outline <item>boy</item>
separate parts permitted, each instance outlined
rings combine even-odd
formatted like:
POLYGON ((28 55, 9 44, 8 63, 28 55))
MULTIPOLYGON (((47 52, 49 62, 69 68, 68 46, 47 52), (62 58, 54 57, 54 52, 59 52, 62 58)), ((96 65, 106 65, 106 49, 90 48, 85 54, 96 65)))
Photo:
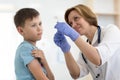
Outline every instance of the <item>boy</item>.
POLYGON ((37 41, 41 39, 42 33, 42 23, 40 18, 39 13, 38 11, 32 8, 24 8, 20 9, 15 15, 14 18, 14 22, 16 26, 18 32, 22 35, 24 40, 23 41, 18 47, 16 51, 15 60, 15 69, 16 79, 19 80, 54 80, 54 76, 51 71, 42 51, 42 50, 37 49, 36 44, 37 41))

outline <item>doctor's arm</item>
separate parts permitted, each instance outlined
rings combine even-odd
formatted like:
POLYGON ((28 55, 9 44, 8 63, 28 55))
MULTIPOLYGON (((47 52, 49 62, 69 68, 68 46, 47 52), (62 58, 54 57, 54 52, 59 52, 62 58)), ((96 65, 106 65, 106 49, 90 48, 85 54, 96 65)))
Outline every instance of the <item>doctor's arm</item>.
POLYGON ((66 64, 70 74, 72 77, 72 78, 77 79, 79 77, 80 73, 80 69, 77 63, 70 52, 66 52, 68 53, 64 53, 66 64))
POLYGON ((75 42, 75 43, 78 47, 80 50, 81 51, 82 51, 85 57, 90 60, 93 64, 98 65, 102 64, 101 63, 100 55, 99 54, 96 48, 84 41, 80 36, 80 34, 67 24, 63 22, 60 22, 56 24, 55 27, 59 32, 69 37, 70 37, 71 40, 75 42))
POLYGON ((94 64, 99 66, 100 64, 101 66, 101 59, 99 54, 96 48, 86 42, 79 36, 74 42, 75 42, 75 43, 78 47, 83 53, 84 56, 94 64))
POLYGON ((74 79, 78 78, 80 74, 80 69, 78 65, 74 59, 70 52, 70 46, 66 39, 64 35, 58 32, 57 32, 54 37, 54 41, 57 46, 60 47, 64 54, 65 58, 66 64, 71 75, 74 79))

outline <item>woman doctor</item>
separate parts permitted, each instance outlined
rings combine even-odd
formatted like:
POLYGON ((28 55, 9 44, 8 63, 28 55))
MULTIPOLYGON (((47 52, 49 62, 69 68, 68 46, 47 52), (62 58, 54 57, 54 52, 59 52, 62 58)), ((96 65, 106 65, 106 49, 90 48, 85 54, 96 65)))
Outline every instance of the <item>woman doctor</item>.
POLYGON ((93 80, 120 80, 120 40, 120 31, 116 25, 110 24, 108 26, 104 26, 104 27, 98 25, 96 16, 87 6, 80 4, 68 9, 65 14, 65 21, 68 23, 62 22, 58 22, 55 26, 55 27, 57 30, 56 34, 54 36, 54 41, 57 46, 59 46, 64 53, 66 64, 70 73, 71 77, 75 79, 88 75, 88 73, 91 73, 93 80), (71 46, 70 46, 65 37, 66 36, 68 36, 78 47, 82 53, 79 54, 79 58, 77 62, 76 62, 71 54, 70 49, 71 46), (85 41, 80 37, 83 35, 84 35, 87 37, 87 41, 85 41))

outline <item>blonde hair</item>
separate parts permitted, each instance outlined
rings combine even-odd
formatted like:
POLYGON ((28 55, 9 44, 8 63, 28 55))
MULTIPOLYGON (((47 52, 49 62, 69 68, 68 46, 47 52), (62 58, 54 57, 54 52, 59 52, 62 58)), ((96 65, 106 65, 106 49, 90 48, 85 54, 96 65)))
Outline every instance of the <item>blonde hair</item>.
POLYGON ((98 26, 96 14, 92 12, 92 10, 88 7, 82 4, 78 4, 80 5, 77 5, 73 7, 66 10, 64 17, 66 22, 69 24, 68 15, 69 17, 70 12, 74 10, 78 12, 80 15, 81 16, 91 25, 98 26))

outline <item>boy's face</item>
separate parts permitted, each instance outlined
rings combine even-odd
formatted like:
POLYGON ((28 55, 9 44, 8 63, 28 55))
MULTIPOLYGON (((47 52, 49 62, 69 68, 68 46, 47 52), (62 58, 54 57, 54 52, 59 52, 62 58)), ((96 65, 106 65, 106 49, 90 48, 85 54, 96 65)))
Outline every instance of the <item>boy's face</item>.
POLYGON ((25 40, 32 42, 36 42, 36 41, 41 39, 42 33, 42 23, 40 19, 40 16, 35 16, 37 17, 33 17, 32 21, 31 19, 27 19, 25 22, 25 24, 23 28, 22 29, 23 33, 22 31, 22 34, 25 40))

